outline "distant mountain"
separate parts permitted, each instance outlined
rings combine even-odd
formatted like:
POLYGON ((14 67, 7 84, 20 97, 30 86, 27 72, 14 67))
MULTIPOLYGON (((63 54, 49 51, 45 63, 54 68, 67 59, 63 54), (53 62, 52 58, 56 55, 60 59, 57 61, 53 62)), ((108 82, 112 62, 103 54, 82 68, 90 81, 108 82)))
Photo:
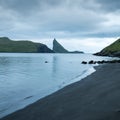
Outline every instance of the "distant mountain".
POLYGON ((113 56, 120 57, 120 39, 116 40, 115 42, 108 46, 104 48, 104 49, 97 53, 95 53, 95 55, 104 56, 113 56))
POLYGON ((53 51, 56 53, 84 53, 81 51, 69 51, 64 48, 55 38, 53 41, 53 51))
POLYGON ((68 53, 68 49, 67 51, 60 43, 59 44, 55 38, 53 41, 53 51, 56 53, 68 53))
POLYGON ((11 52, 16 53, 53 53, 53 50, 49 49, 46 45, 39 43, 35 43, 31 41, 22 41, 24 40, 20 41, 14 41, 6 37, 0 37, 0 52, 6 52, 13 53, 11 52))

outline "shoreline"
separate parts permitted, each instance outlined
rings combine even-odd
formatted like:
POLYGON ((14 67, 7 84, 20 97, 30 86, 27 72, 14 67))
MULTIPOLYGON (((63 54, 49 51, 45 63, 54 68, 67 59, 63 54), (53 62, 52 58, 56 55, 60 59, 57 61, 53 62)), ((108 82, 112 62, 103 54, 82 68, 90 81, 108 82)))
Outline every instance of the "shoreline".
MULTIPOLYGON (((3 112, 0 116, 0 120, 1 119, 7 116, 12 114, 17 111, 21 110, 32 104, 33 104, 38 101, 44 98, 53 94, 62 89, 63 89, 63 88, 75 83, 80 81, 88 76, 89 76, 97 70, 94 68, 100 66, 98 65, 94 65, 96 66, 91 66, 90 68, 86 70, 81 74, 76 77, 75 77, 71 79, 70 80, 69 82, 65 82, 65 80, 61 85, 60 84, 58 88, 55 88, 57 89, 52 92, 44 96, 39 98, 37 97, 39 99, 35 100, 34 99, 34 103, 33 100, 31 103, 24 105, 23 106, 25 107, 21 107, 17 109, 13 109, 15 110, 11 109, 13 110, 12 113, 9 109, 8 112, 4 113, 3 112)), ((33 97, 35 96, 30 95, 33 97)), ((25 97, 24 99, 26 99, 25 97)), ((29 96, 28 97, 29 99, 29 96)))
POLYGON ((95 67, 96 71, 85 78, 75 83, 69 85, 50 95, 46 97, 41 99, 25 108, 21 110, 15 112, 5 117, 0 119, 1 120, 27 120, 25 119, 34 120, 107 120, 111 120, 120 119, 120 102, 119 104, 120 98, 120 94, 119 96, 120 90, 120 73, 120 66, 119 62, 114 64, 108 64, 97 66, 95 67))

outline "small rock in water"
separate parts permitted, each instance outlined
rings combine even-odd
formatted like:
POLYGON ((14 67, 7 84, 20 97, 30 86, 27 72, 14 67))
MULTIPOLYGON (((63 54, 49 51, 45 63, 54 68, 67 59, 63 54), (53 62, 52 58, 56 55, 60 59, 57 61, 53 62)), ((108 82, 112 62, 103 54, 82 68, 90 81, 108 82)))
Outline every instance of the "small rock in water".
POLYGON ((45 63, 48 63, 48 61, 45 61, 45 63))
MULTIPOLYGON (((97 64, 110 63, 120 63, 120 60, 112 60, 108 61, 110 60, 106 61, 105 60, 99 61, 95 61, 91 60, 90 62, 89 60, 88 64, 96 64, 97 62, 97 64)), ((82 64, 87 64, 87 63, 86 61, 82 61, 82 64)))
POLYGON ((86 61, 82 61, 82 64, 87 64, 87 62, 86 61))
POLYGON ((94 61, 92 60, 88 62, 90 63, 88 64, 94 64, 94 61))

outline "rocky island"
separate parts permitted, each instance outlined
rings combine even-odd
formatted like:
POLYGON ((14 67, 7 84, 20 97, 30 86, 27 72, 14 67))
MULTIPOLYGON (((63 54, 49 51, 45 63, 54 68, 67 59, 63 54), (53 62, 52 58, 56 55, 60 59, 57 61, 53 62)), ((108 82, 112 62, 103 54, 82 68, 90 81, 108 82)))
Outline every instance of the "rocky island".
POLYGON ((69 51, 62 46, 55 38, 53 41, 53 51, 56 53, 85 53, 81 51, 69 51))
POLYGON ((40 43, 33 42, 28 40, 20 40, 18 41, 12 40, 7 37, 0 37, 0 52, 7 53, 84 53, 81 51, 69 51, 62 46, 55 38, 53 41, 53 50, 51 50, 51 49, 47 47, 47 45, 40 43))

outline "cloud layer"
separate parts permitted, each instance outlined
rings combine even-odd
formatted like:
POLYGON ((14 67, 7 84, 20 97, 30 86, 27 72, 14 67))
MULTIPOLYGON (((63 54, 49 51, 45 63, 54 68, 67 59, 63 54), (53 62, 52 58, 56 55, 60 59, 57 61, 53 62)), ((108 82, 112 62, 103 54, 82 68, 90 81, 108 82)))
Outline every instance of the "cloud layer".
POLYGON ((12 0, 0 0, 0 32, 0 36, 6 36, 11 37, 17 39, 21 38, 26 39, 24 38, 39 39, 47 39, 56 37, 57 38, 61 39, 78 38, 76 39, 83 38, 90 38, 119 37, 120 33, 119 34, 120 28, 120 1, 118 0, 64 0, 12 0))

